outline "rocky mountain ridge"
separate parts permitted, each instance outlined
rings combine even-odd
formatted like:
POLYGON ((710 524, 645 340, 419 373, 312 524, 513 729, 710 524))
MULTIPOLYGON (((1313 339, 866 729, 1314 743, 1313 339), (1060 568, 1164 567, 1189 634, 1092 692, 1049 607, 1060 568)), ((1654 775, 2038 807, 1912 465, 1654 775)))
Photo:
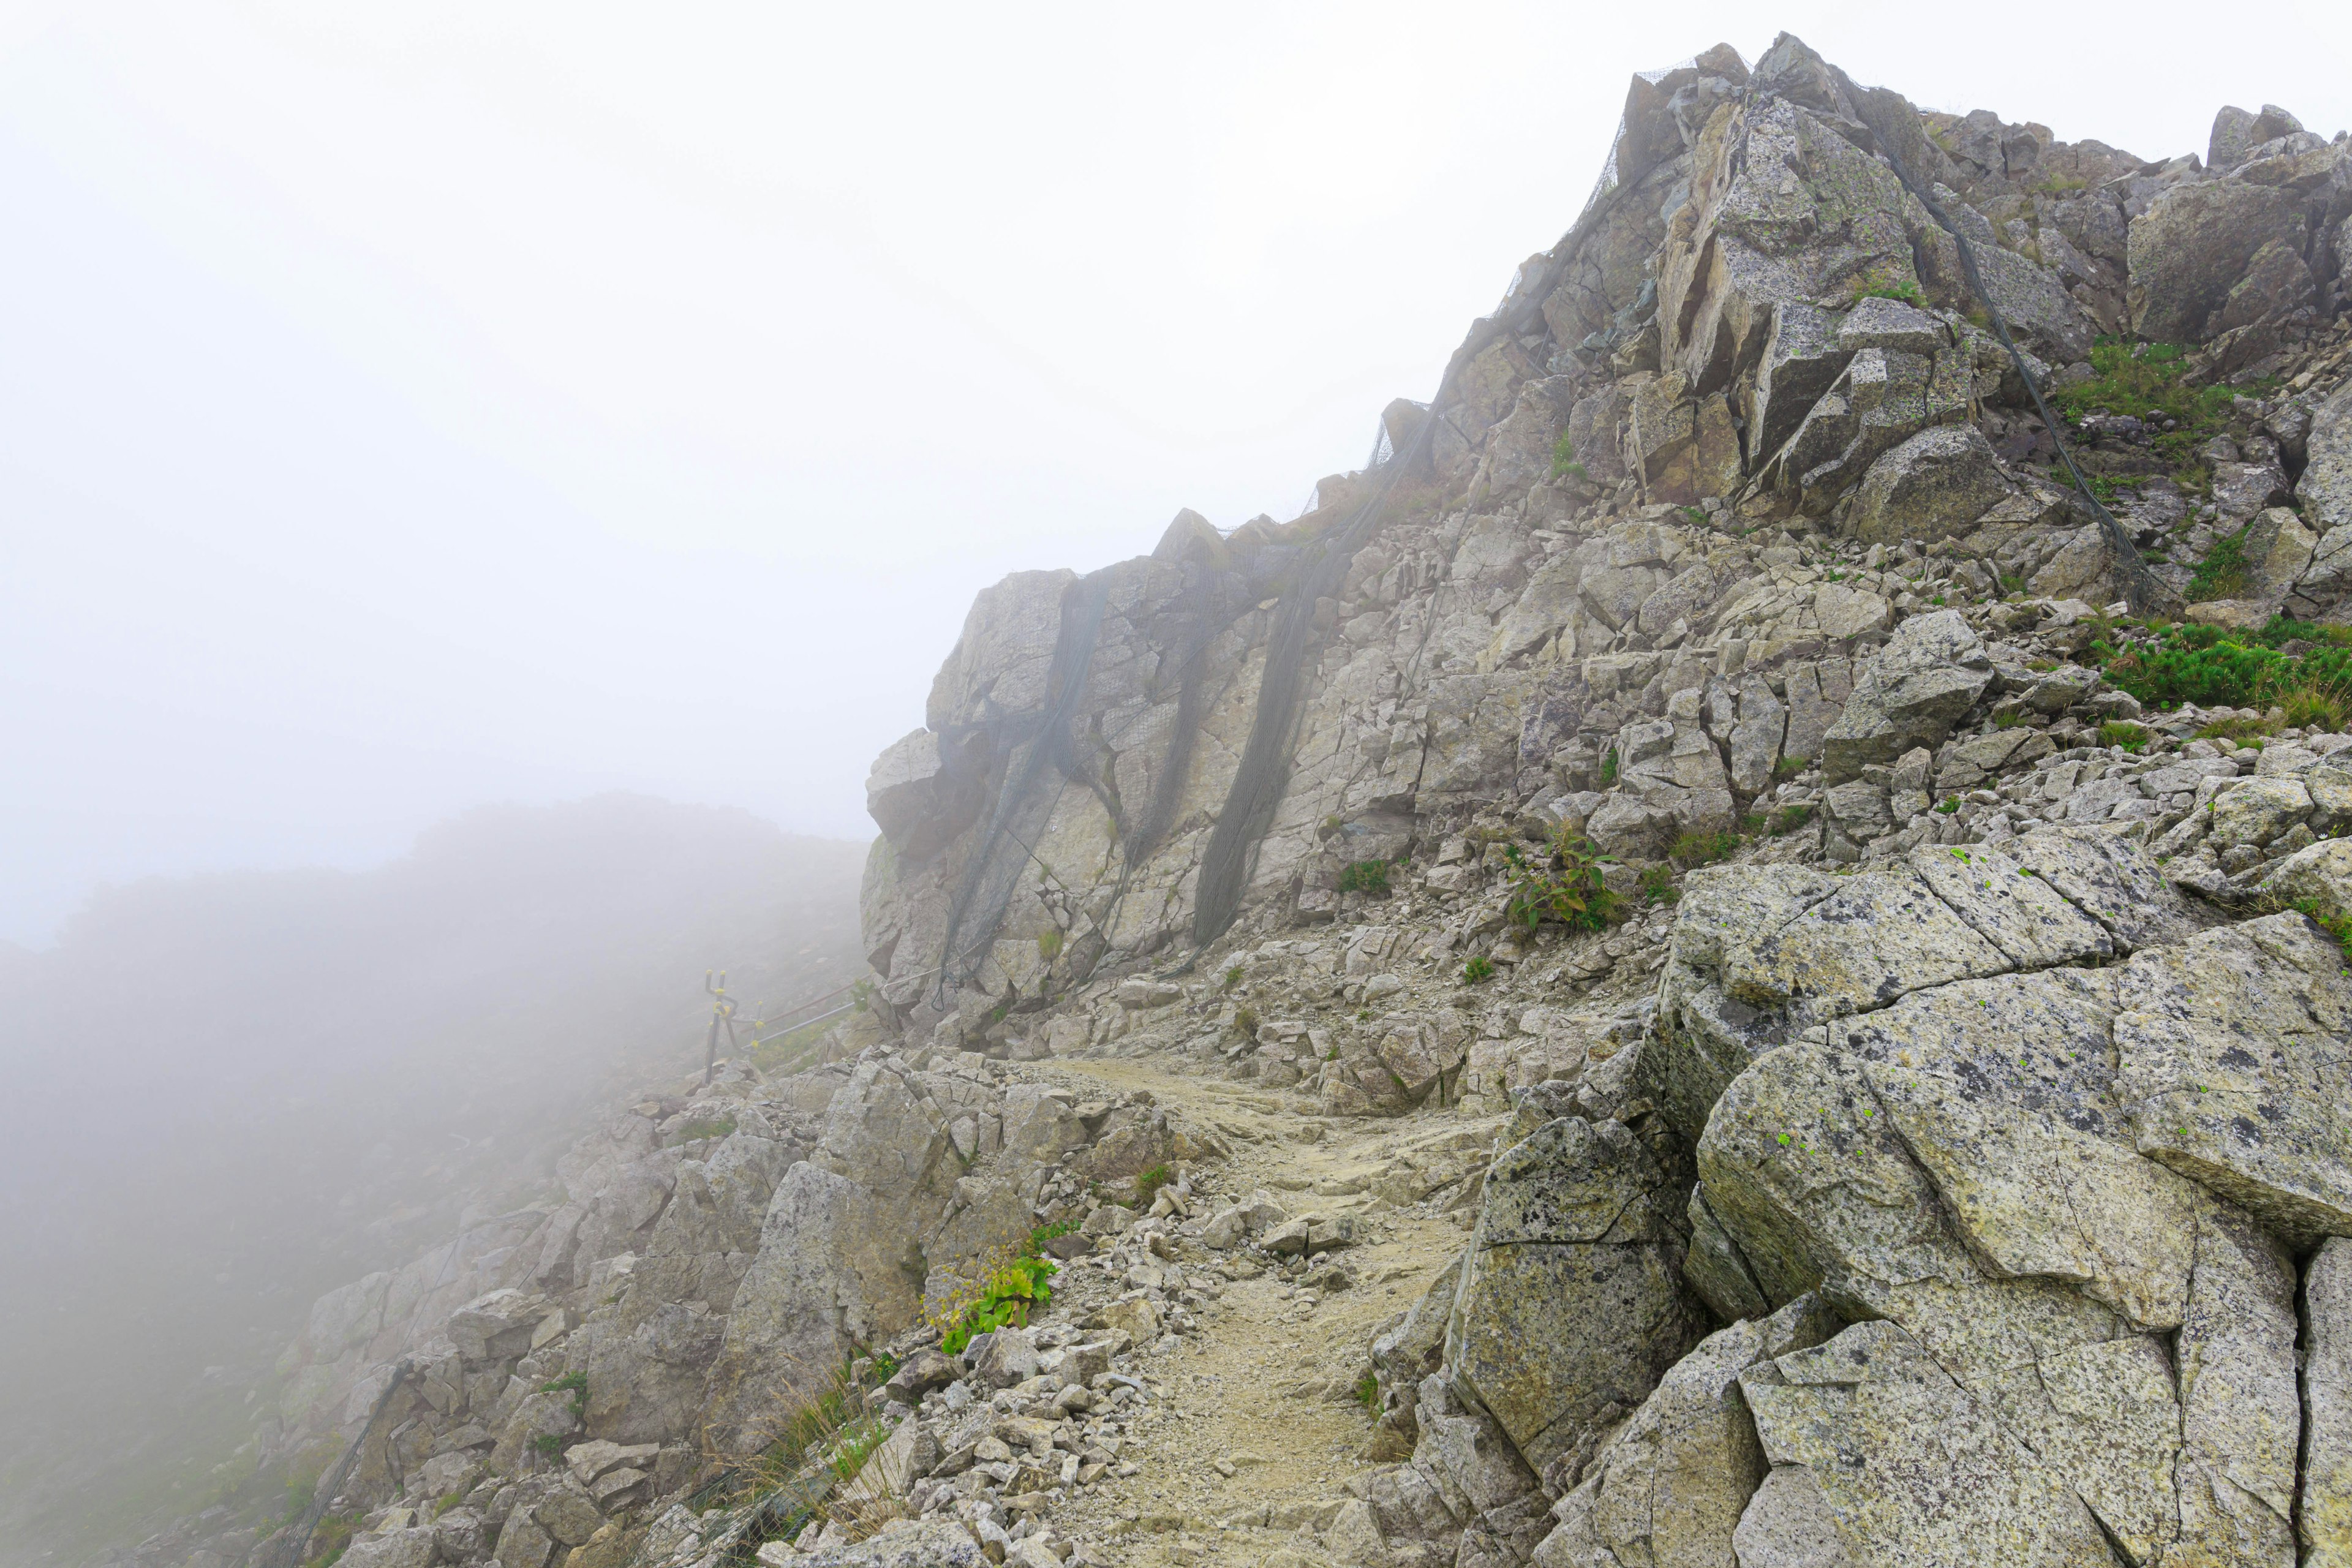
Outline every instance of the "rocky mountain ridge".
MULTIPOLYGON (((2155 163, 1991 117, 1926 115, 1783 37, 1751 68, 1726 47, 1633 84, 1607 188, 1469 335, 1432 405, 1392 404, 1384 461, 1325 481, 1307 516, 1221 532, 1185 512, 1150 555, 1092 574, 1023 573, 981 593, 917 730, 877 761, 862 925, 877 993, 805 1071, 725 1070, 619 1112, 563 1160, 564 1194, 322 1300, 286 1364, 278 1452, 320 1458, 362 1436, 338 1506, 360 1568, 900 1563, 1637 1564, 2343 1563, 2352 1550, 2352 757, 2340 664, 2352 609, 2352 153, 2274 110, 2222 111, 2206 155, 2155 163), (1059 1265, 1050 1302, 964 1339, 975 1295, 1021 1256, 1059 1265), (835 1390, 841 1436, 781 1440, 835 1390)), ((262 1563, 281 1542, 224 1510, 131 1560, 262 1563)))

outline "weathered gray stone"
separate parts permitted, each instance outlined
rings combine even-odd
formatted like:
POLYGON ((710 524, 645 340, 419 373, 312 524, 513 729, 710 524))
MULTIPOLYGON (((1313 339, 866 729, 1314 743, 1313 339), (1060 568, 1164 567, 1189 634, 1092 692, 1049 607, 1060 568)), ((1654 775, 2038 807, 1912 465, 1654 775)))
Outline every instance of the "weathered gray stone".
POLYGON ((1538 1469, 1582 1436, 1587 1426, 1608 1407, 1632 1408, 1704 1331, 1704 1315, 1681 1281, 1685 1219, 1682 1190, 1659 1155, 1621 1123, 1570 1117, 1549 1122, 1498 1157, 1486 1177, 1480 1217, 1448 1326, 1446 1360, 1460 1387, 1495 1417, 1530 1466, 1538 1469))
POLYGON ((2352 1032, 2352 984, 2340 950, 2305 917, 2290 912, 2200 933, 2181 945, 2143 951, 2124 968, 2114 1034, 2119 1062, 2118 1088, 2141 1152, 2241 1205, 2284 1237, 2305 1246, 2326 1234, 2352 1234, 2352 1121, 2342 1111, 2352 1100, 2352 1058, 2342 1044, 2352 1032))
POLYGON ((1955 609, 1912 616, 1899 626, 1879 654, 1864 667, 1841 717, 1824 737, 1822 762, 1825 781, 1834 784, 1856 777, 1867 763, 1890 763, 1916 745, 1937 746, 1991 680, 1991 666, 1980 641, 1955 609))
MULTIPOLYGON (((1767 1455, 1775 1467, 1801 1467, 1819 1493, 1819 1507, 1775 1510, 1789 1521, 1826 1519, 1856 1568, 1875 1564, 2044 1565, 2081 1568, 2109 1563, 2108 1548, 2091 1512, 2052 1470, 2042 1466, 1904 1331, 1891 1322, 1864 1322, 1845 1331, 1822 1347, 1790 1353, 1744 1373, 1740 1383, 1767 1455)), ((1779 1561, 1805 1561, 1793 1542, 1779 1561)))
POLYGON ((2129 307, 2132 331, 2147 339, 2179 342, 2202 342, 2209 325, 2263 246, 2300 219, 2300 204, 2293 193, 2231 179, 2177 184, 2130 223, 2128 237, 2129 307))
POLYGON ((429 1568, 436 1560, 436 1549, 431 1527, 413 1527, 356 1536, 338 1560, 355 1563, 361 1568, 429 1568))
POLYGON ((1728 737, 1730 788, 1750 797, 1769 788, 1781 752, 1781 745, 1788 721, 1788 710, 1763 679, 1752 676, 1741 682, 1738 700, 1739 716, 1728 737))
POLYGON ((2282 859, 2263 883, 2263 891, 2284 904, 2299 907, 2307 900, 2320 916, 2338 920, 2352 920, 2352 839, 2330 839, 2308 846, 2282 859))
POLYGON ((1872 542, 1929 542, 1965 533, 1982 513, 2013 493, 1980 429, 1972 425, 1935 426, 1912 437, 1878 458, 1868 469, 1855 500, 1849 527, 1855 537, 1872 542))
POLYGON ((1846 1026, 1845 1045, 1861 1054, 1876 1104, 1925 1169, 1971 1251, 2001 1276, 2032 1275, 2071 1281, 2143 1329, 2174 1329, 2186 1310, 2199 1215, 2206 1204, 2200 1189, 2137 1153, 2116 1092, 2107 1041, 2116 1004, 2113 972, 2055 968, 2043 973, 1964 983, 1918 994, 1846 1026))
POLYGON ((2332 1237, 2321 1246, 2307 1266, 2303 1283, 2303 1319, 2306 1333, 2306 1353, 2301 1376, 2305 1410, 2300 1507, 2297 1521, 2308 1564, 2352 1563, 2352 1239, 2332 1237))
POLYGON ((1850 352, 1871 348, 1893 349, 1930 357, 1951 344, 1950 333, 1940 320, 1900 300, 1867 295, 1857 300, 1836 327, 1835 339, 1838 348, 1850 352))
POLYGON ((2335 531, 2352 524, 2352 381, 2347 381, 2315 410, 2307 440, 2307 463, 2294 488, 2308 524, 2334 545, 2335 531))
POLYGON ((866 1540, 820 1548, 791 1559, 796 1568, 990 1568, 991 1562, 971 1532, 950 1518, 934 1515, 919 1520, 892 1520, 866 1540))
POLYGON ((1821 1343, 1841 1326, 1818 1298, 1807 1296, 1762 1321, 1742 1321, 1710 1336, 1674 1366, 1588 1468, 1584 1481, 1554 1510, 1559 1523, 1533 1555, 1538 1568, 1671 1568, 1732 1563, 1735 1528, 1768 1467, 1738 1384, 1739 1374, 1760 1361, 1821 1343))

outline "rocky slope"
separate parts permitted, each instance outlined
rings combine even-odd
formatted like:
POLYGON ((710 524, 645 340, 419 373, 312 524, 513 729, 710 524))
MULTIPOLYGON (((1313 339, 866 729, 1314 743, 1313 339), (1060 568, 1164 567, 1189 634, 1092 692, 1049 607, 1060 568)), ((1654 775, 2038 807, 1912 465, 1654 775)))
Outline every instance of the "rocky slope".
MULTIPOLYGON (((2155 163, 1991 117, 1925 115, 1783 38, 1751 69, 1727 47, 1631 87, 1610 186, 1469 336, 1432 405, 1392 405, 1387 462, 1324 482, 1307 516, 1222 533, 1184 513, 1152 554, 1090 575, 1021 574, 981 594, 917 730, 876 763, 863 926, 879 991, 816 1069, 771 1078, 738 1067, 621 1112, 564 1160, 564 1194, 321 1301, 289 1363, 279 1452, 329 1453, 411 1361, 342 1495, 354 1564, 1085 1563, 1486 1564, 2343 1563, 2352 1549, 2352 736, 2324 685, 2352 563, 2352 153, 2274 110, 2222 111, 2207 156, 2155 163), (1062 1262, 1049 1305, 945 1352, 940 1334, 1024 1239, 1062 1262), (877 1427, 802 1452, 775 1439, 845 1365, 877 1427), (1993 331, 1990 304, 2070 417, 2053 432, 1993 331), (2174 702, 2175 647, 2246 702, 2174 702), (2118 519, 2112 526, 2053 473, 2063 435, 2118 519)), ((223 1564, 268 1549, 197 1524, 144 1555, 223 1564)))

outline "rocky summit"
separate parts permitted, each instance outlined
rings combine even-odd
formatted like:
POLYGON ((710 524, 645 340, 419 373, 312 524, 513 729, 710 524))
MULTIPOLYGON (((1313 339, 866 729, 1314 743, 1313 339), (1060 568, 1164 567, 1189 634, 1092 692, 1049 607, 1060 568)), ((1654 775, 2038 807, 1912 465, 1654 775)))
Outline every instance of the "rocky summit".
POLYGON ((119 1565, 572 1568, 1137 1563, 1591 1568, 2352 1565, 2352 150, 2274 107, 2221 110, 2205 151, 2158 162, 1986 114, 1926 113, 1783 37, 1751 67, 1727 46, 1632 82, 1604 185, 1455 353, 1432 403, 1392 403, 1374 464, 1322 480, 1306 515, 1222 531, 1181 512, 1150 553, 1093 573, 1024 572, 980 593, 917 727, 874 763, 862 922, 872 994, 799 1060, 729 1064, 614 1110, 563 1158, 548 1197, 319 1300, 240 1460, 310 1510, 238 1486, 119 1565))

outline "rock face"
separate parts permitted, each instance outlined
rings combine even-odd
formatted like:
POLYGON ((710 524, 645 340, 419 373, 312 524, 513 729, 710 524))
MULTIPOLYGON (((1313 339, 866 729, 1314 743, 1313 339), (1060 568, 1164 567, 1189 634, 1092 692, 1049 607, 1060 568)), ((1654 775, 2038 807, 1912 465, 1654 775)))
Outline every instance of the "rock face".
MULTIPOLYGON (((1597 814, 1612 851, 1652 859, 1678 834, 1724 831, 1773 780, 1768 710, 1781 709, 1779 757, 1828 760, 1832 785, 1937 744, 1993 685, 1984 653, 1917 610, 1930 587, 2015 581, 2100 605, 2128 576, 2104 534, 2067 505, 2013 438, 2027 401, 2014 364, 1977 324, 1956 241, 1904 187, 1895 160, 1955 218, 1989 292, 2047 376, 2126 321, 2260 359, 2312 335, 2338 268, 2314 237, 2352 212, 2338 148, 2289 133, 2210 176, 1981 118, 1946 124, 1782 38, 1753 69, 1717 49, 1663 101, 1647 83, 1628 94, 1626 143, 1647 149, 1560 245, 1523 265, 1507 302, 1461 347, 1427 418, 1407 413, 1385 511, 1361 514, 1376 483, 1328 484, 1307 516, 1217 533, 1189 513, 1153 553, 1085 578, 1027 573, 982 595, 935 689, 925 728, 877 763, 869 943, 898 1017, 922 1030, 1053 994, 1097 969, 1216 936, 1231 920, 1325 919, 1349 865, 1394 856, 1432 816, 1548 783, 1628 794, 1597 814), (1849 536, 1978 566, 1963 575, 1809 574, 1783 557, 1819 517, 1849 536), (2230 300, 2260 252, 2294 247, 2308 288, 2230 300), (1701 691, 1706 717, 1666 710, 1680 690, 1701 691), (1737 710, 1750 677, 1761 681, 1754 721, 1737 710)), ((2297 538, 2264 555, 2263 593, 2324 613, 2351 570, 2308 507, 2297 538)), ((2343 421, 2335 404, 2300 426, 2322 505, 2343 421)))
MULTIPOLYGON (((1306 515, 1220 530, 1181 512, 1150 552, 1091 573, 1022 572, 980 593, 914 730, 875 762, 862 931, 876 994, 792 1071, 729 1068, 613 1115, 563 1157, 546 1198, 320 1299, 285 1364, 268 1451, 320 1458, 411 1363, 346 1500, 368 1519, 352 1562, 519 1568, 1126 1561, 1154 1531, 1179 1563, 1245 1545, 1129 1490, 1171 1399, 1298 1397, 1374 1405, 1360 1464, 1318 1412, 1315 1494, 1259 1500, 1220 1528, 1284 1531, 1248 1559, 1280 1568, 1738 1568, 2023 1563, 2289 1568, 2352 1555, 2352 737, 2286 713, 2163 708, 2106 685, 2137 558, 2075 499, 2023 380, 2080 381, 2095 334, 2165 336, 2200 384, 2245 389, 2207 451, 2211 498, 2146 483, 2122 533, 2236 539, 2244 595, 2196 608, 2214 626, 2352 618, 2352 184, 2345 153, 2276 110, 2223 111, 2205 161, 2155 163, 1991 116, 1924 113, 1782 37, 1752 68, 1726 47, 1631 84, 1610 184, 1460 346, 1431 403, 1390 405, 1380 465, 1323 480, 1306 515), (888 1440, 817 1530, 768 1540, 782 1499, 704 1511, 722 1454, 749 1456, 859 1365, 888 1440), (1024 1243, 1095 1292, 946 1352, 939 1329, 1024 1243), (1320 1310, 1402 1289, 1365 1258, 1406 1225, 1441 1231, 1412 1286, 1346 1346, 1290 1341, 1320 1310), (1246 1373, 1177 1375, 1244 1280, 1284 1305, 1246 1373), (1148 1065, 1231 1094, 1211 1116, 1136 1086, 1148 1065), (1376 1151, 1348 1173, 1284 1164, 1332 1132, 1376 1151), (1993 309, 2029 355, 2021 368, 1981 325, 1993 309)), ((2093 415, 2065 438, 2157 447, 2155 422, 2093 415)), ((1260 1454, 1190 1454, 1203 1486, 1245 1490, 1260 1454)))

